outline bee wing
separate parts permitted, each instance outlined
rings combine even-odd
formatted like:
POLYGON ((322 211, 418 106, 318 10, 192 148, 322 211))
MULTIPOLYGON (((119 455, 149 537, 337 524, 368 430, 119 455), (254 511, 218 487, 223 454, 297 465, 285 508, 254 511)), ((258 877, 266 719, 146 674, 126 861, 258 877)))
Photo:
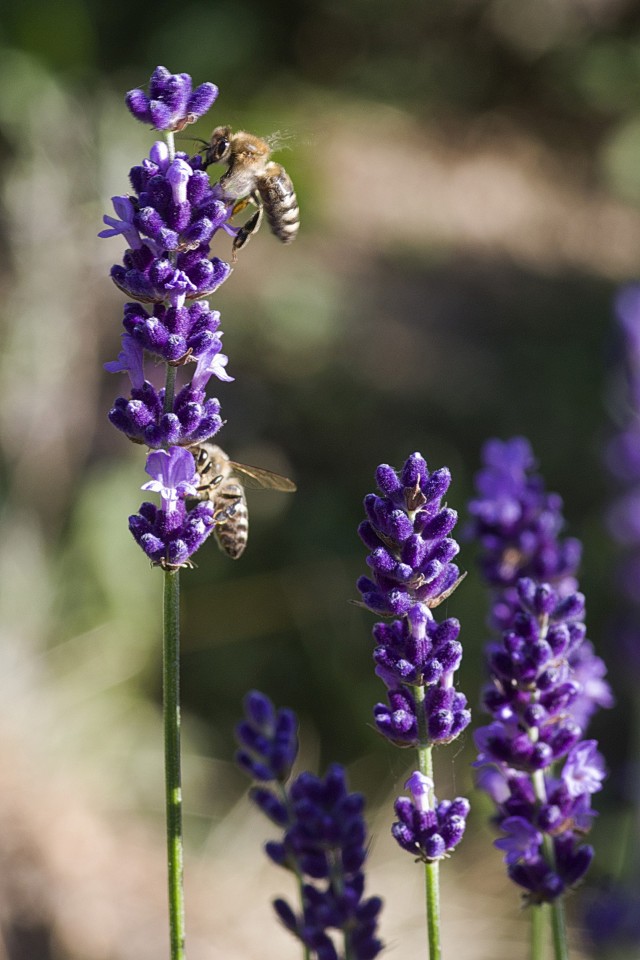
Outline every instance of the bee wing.
POLYGON ((295 492, 297 488, 296 484, 290 479, 266 469, 253 466, 232 461, 228 462, 233 471, 242 475, 244 486, 250 489, 270 489, 285 492, 295 492))

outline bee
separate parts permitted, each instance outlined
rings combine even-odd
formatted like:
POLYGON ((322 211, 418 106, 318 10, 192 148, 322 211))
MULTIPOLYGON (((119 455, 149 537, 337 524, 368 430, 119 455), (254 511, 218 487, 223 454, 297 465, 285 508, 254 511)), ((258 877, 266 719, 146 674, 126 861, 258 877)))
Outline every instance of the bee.
POLYGON ((217 445, 205 443, 194 450, 197 471, 202 484, 197 488, 199 499, 209 499, 214 505, 216 515, 227 517, 215 526, 214 535, 221 550, 232 559, 238 559, 243 553, 247 545, 249 528, 247 503, 243 487, 269 489, 285 492, 296 492, 296 484, 288 478, 265 469, 231 461, 225 452, 217 445))
POLYGON ((270 159, 272 147, 268 142, 244 131, 232 132, 229 126, 221 126, 214 129, 205 150, 204 161, 205 168, 214 163, 226 163, 228 168, 219 180, 219 184, 226 198, 237 201, 234 207, 234 214, 241 211, 251 201, 258 209, 240 229, 233 242, 232 260, 237 261, 237 253, 259 229, 264 211, 272 232, 282 243, 290 243, 295 239, 300 225, 299 208, 293 184, 284 167, 270 159))

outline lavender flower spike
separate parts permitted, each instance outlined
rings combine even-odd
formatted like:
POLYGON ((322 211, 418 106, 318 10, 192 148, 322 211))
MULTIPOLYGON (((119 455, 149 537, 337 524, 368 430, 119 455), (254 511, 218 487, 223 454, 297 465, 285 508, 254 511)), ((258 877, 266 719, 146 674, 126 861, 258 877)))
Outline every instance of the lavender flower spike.
POLYGON ((419 768, 406 783, 414 798, 398 797, 394 807, 397 818, 390 831, 401 848, 425 864, 429 957, 440 957, 438 862, 451 853, 463 837, 469 804, 466 798, 437 802, 433 784, 432 747, 453 741, 471 722, 465 696, 455 689, 455 674, 461 662, 460 623, 451 617, 438 622, 433 612, 453 591, 463 579, 453 561, 460 549, 451 534, 457 520, 456 512, 441 503, 452 479, 446 467, 429 473, 424 457, 414 452, 398 472, 385 463, 375 472, 380 494, 370 494, 363 501, 367 517, 357 531, 370 552, 366 561, 372 573, 357 580, 363 605, 378 615, 397 618, 374 626, 376 672, 387 688, 388 703, 379 703, 373 708, 377 730, 395 745, 416 748, 419 768))
POLYGON ((381 496, 370 494, 363 501, 368 517, 359 527, 359 535, 371 552, 366 560, 374 577, 361 577, 358 582, 364 605, 376 613, 402 617, 389 623, 378 623, 374 628, 376 672, 388 688, 389 705, 379 704, 374 709, 377 729, 391 741, 402 746, 427 747, 435 743, 446 743, 458 736, 471 720, 466 698, 453 688, 453 678, 462 658, 462 648, 457 638, 461 626, 453 617, 438 623, 432 612, 452 591, 461 580, 458 568, 452 561, 460 547, 449 535, 458 519, 455 511, 442 505, 441 500, 450 485, 450 472, 445 468, 429 473, 424 458, 416 453, 409 457, 401 471, 397 473, 387 465, 378 467, 377 476, 381 496))
POLYGON ((576 591, 576 577, 581 555, 581 544, 574 538, 560 539, 565 523, 562 513, 562 500, 558 494, 545 492, 543 478, 534 472, 537 465, 529 442, 523 437, 515 437, 503 442, 497 439, 488 440, 482 451, 483 466, 475 478, 477 497, 468 504, 472 519, 471 534, 481 545, 480 566, 485 580, 500 593, 502 602, 494 612, 498 627, 507 627, 511 603, 517 605, 514 587, 520 577, 529 577, 538 582, 550 582, 562 595, 576 591))
POLYGON ((485 468, 477 475, 478 498, 471 503, 474 531, 482 547, 481 564, 493 593, 492 625, 501 626, 501 640, 487 645, 487 659, 491 681, 484 691, 483 702, 493 721, 476 731, 478 782, 493 798, 497 811, 495 822, 503 836, 494 843, 504 853, 508 876, 526 891, 526 898, 531 904, 552 903, 557 930, 562 927, 560 898, 584 876, 594 851, 582 841, 593 820, 590 796, 601 788, 605 767, 594 740, 583 740, 586 724, 597 705, 611 705, 611 694, 603 678, 605 667, 586 638, 583 595, 575 591, 579 544, 559 538, 564 524, 559 496, 545 493, 542 478, 531 472, 535 464, 527 441, 517 438, 507 442, 491 441, 484 448, 485 468))
POLYGON ((237 726, 236 735, 240 745, 236 762, 258 783, 249 793, 254 803, 283 833, 281 840, 267 842, 265 850, 272 861, 297 875, 301 896, 301 910, 299 914, 284 900, 276 899, 273 905, 279 920, 304 946, 308 955, 323 960, 373 960, 383 949, 377 934, 377 924, 382 902, 377 896, 364 899, 364 864, 367 854, 363 796, 348 792, 344 769, 335 763, 323 779, 305 771, 286 784, 298 750, 296 717, 291 710, 277 710, 264 694, 252 690, 244 700, 246 719, 237 726), (344 941, 344 952, 339 954, 330 931, 341 931, 344 941))
POLYGON ((459 578, 458 568, 451 562, 459 550, 458 544, 448 536, 458 519, 455 511, 441 505, 441 499, 448 489, 451 479, 447 467, 429 474, 424 460, 418 452, 407 460, 399 475, 387 464, 379 466, 376 476, 382 497, 372 494, 365 498, 364 504, 368 519, 360 525, 358 532, 365 545, 371 550, 366 562, 372 570, 373 578, 361 577, 357 584, 365 605, 374 612, 383 615, 404 616, 417 601, 428 607, 437 606, 445 594, 454 588, 459 578))
POLYGON ((236 735, 240 748, 236 754, 236 762, 250 776, 255 780, 265 782, 277 780, 284 783, 288 779, 298 751, 297 720, 293 711, 283 708, 276 711, 272 703, 264 694, 254 690, 249 692, 244 699, 245 719, 236 727, 236 735))
POLYGON ((547 584, 535 588, 533 581, 522 579, 518 585, 521 602, 511 629, 504 632, 502 643, 490 646, 488 655, 492 684, 485 689, 484 705, 493 718, 492 723, 475 731, 475 738, 479 751, 480 784, 491 794, 497 807, 496 826, 507 835, 494 844, 504 851, 508 875, 526 890, 531 903, 553 902, 580 880, 589 865, 593 851, 581 841, 592 825, 591 794, 601 789, 605 767, 594 740, 582 740, 582 731, 571 709, 580 689, 570 665, 573 649, 583 643, 582 597, 562 598, 547 584), (491 767, 495 775, 486 776, 491 767))
MULTIPOLYGON (((537 464, 529 442, 520 436, 506 441, 488 440, 482 451, 483 466, 475 478, 477 496, 468 504, 472 520, 468 532, 480 545, 480 569, 490 589, 492 601, 490 620, 491 626, 500 631, 510 628, 521 603, 518 585, 521 578, 528 578, 533 585, 550 584, 559 599, 576 593, 582 547, 578 539, 561 536, 566 525, 562 510, 562 499, 558 494, 546 492, 543 477, 535 471, 537 464)), ((581 687, 572 704, 572 712, 583 730, 596 708, 613 706, 613 696, 605 680, 606 668, 602 660, 595 655, 592 645, 583 636, 583 643, 573 645, 570 664, 581 687)))

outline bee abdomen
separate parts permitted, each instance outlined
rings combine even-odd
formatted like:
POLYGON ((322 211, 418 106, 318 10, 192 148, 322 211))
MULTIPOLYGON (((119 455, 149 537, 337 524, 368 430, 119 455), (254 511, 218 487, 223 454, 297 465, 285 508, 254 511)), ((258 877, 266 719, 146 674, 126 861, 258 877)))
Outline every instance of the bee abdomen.
POLYGON ((296 238, 300 223, 300 214, 296 195, 291 178, 280 164, 270 163, 266 175, 259 184, 258 189, 264 205, 264 209, 272 232, 281 242, 286 243, 292 242, 296 238))
POLYGON ((216 510, 222 512, 228 509, 231 513, 228 518, 214 528, 214 535, 221 550, 232 559, 238 559, 243 553, 247 545, 249 525, 247 504, 241 484, 231 480, 225 480, 221 485, 216 496, 216 510))

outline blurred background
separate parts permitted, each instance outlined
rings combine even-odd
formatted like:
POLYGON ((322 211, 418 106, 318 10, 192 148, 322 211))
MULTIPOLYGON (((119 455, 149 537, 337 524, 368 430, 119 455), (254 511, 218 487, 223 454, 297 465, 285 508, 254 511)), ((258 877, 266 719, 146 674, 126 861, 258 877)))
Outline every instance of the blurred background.
MULTIPOLYGON (((589 635, 609 665, 618 707, 593 722, 611 770, 593 836, 598 855, 587 884, 569 901, 574 956, 639 957, 640 948, 598 953, 585 932, 584 910, 589 898, 624 872, 623 853, 637 824, 628 788, 633 690, 616 646, 616 551, 602 522, 610 492, 601 452, 619 407, 619 348, 612 319, 612 296, 619 285, 640 275, 640 7, 632 0, 408 0, 394 5, 377 0, 261 0, 156 2, 149 16, 119 0, 25 0, 0 11, 0 284, 2 288, 0 618, 0 960, 150 960, 166 955, 161 692, 161 575, 150 567, 127 531, 127 517, 142 501, 144 454, 107 424, 106 411, 127 385, 101 367, 119 352, 123 298, 107 276, 123 244, 96 238, 112 195, 126 192, 128 168, 145 156, 154 137, 123 108, 124 91, 145 84, 156 64, 219 84, 221 94, 209 117, 187 132, 205 138, 217 123, 288 138, 279 157, 295 181, 303 217, 298 241, 284 248, 263 228, 211 303, 221 312, 234 383, 218 385, 226 424, 218 439, 233 459, 265 466, 296 478, 297 496, 250 493, 250 544, 241 562, 231 562, 208 543, 183 581, 183 736, 189 957, 193 960, 296 957, 297 948, 271 916, 270 898, 294 890, 259 850, 270 829, 248 806, 245 779, 233 768, 233 731, 245 692, 255 686, 300 713, 305 766, 320 772, 334 759, 347 765, 352 786, 367 793, 373 838, 367 889, 387 899, 382 931, 390 957, 422 955, 422 873, 388 838, 393 798, 401 791, 413 759, 378 739, 371 727, 371 707, 383 695, 370 661, 372 616, 350 604, 366 553, 355 533, 376 466, 421 450, 432 469, 447 464, 455 477, 448 500, 464 519, 484 439, 522 434, 531 439, 549 488, 563 495, 569 532, 586 544, 581 585, 587 595, 589 635)), ((468 836, 443 873, 445 952, 461 960, 526 956, 527 920, 495 850, 486 801, 476 796, 468 836)), ((470 574, 446 606, 460 621, 466 650, 459 681, 474 708, 482 685, 487 597, 475 569, 473 546, 462 544, 461 565, 470 574)), ((471 734, 436 757, 439 796, 471 793, 471 734)), ((213 253, 230 256, 223 234, 213 253)))

